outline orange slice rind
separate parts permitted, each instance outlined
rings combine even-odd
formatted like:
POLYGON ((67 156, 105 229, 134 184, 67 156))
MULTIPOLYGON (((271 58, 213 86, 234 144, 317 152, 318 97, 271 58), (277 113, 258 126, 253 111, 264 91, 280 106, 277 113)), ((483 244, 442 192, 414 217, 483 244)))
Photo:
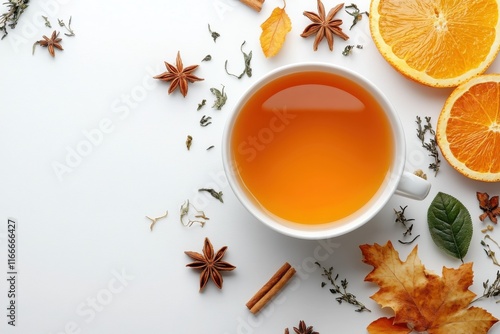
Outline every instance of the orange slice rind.
POLYGON ((426 85, 436 87, 454 87, 485 71, 495 58, 500 49, 500 39, 499 0, 372 0, 370 8, 370 31, 375 44, 382 55, 396 70, 409 78, 426 85))
POLYGON ((500 182, 500 74, 478 75, 457 87, 448 98, 442 110, 437 123, 436 138, 438 144, 444 157, 452 167, 464 175, 472 179, 489 182, 500 182))

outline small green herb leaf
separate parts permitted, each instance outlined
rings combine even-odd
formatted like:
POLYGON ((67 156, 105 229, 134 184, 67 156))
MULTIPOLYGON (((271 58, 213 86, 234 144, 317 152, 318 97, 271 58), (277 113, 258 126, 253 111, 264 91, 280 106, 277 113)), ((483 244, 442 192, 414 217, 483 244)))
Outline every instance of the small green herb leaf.
POLYGON ((436 245, 448 254, 456 258, 463 260, 468 250, 472 236, 473 228, 469 212, 465 206, 458 200, 452 196, 441 192, 439 192, 432 202, 428 210, 428 224, 431 236, 436 245))
POLYGON ((216 99, 212 107, 213 108, 217 110, 221 110, 221 109, 225 104, 227 100, 227 95, 224 91, 224 87, 225 88, 223 85, 222 91, 219 90, 215 88, 211 88, 210 91, 215 95, 216 99))
POLYGON ((212 39, 213 37, 214 42, 216 42, 216 39, 220 37, 220 34, 216 32, 211 30, 210 24, 208 24, 208 30, 211 35, 212 39))
POLYGON ((246 54, 243 50, 243 45, 245 44, 245 40, 241 45, 240 49, 243 55, 244 59, 244 63, 245 67, 243 71, 240 75, 236 75, 228 72, 227 68, 227 64, 228 62, 226 59, 225 65, 225 69, 227 74, 235 77, 239 79, 241 79, 246 73, 248 77, 252 77, 252 69, 250 63, 251 63, 252 55, 252 51, 249 52, 251 53, 246 54))

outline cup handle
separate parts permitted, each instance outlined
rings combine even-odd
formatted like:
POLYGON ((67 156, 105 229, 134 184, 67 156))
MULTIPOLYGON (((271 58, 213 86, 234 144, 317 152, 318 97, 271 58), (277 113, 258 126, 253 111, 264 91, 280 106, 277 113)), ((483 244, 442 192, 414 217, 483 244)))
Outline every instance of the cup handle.
POLYGON ((399 195, 418 200, 422 200, 425 199, 429 192, 431 187, 431 183, 424 179, 409 172, 404 171, 402 176, 400 180, 395 193, 399 195))

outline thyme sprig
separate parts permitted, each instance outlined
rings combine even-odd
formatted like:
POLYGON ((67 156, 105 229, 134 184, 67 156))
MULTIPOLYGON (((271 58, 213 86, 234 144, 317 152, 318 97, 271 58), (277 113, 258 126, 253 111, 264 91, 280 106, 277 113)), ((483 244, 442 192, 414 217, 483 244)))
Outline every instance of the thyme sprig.
POLYGON ((361 12, 357 6, 353 3, 351 3, 351 5, 345 7, 346 9, 345 11, 350 15, 353 16, 353 22, 350 28, 350 30, 362 19, 362 15, 365 14, 368 18, 369 14, 367 11, 361 12), (347 10, 347 9, 351 9, 351 11, 347 10))
POLYGON ((44 25, 49 28, 52 28, 51 23, 49 20, 47 16, 42 16, 44 15, 40 16, 44 19, 44 25))
MULTIPOLYGON (((407 223, 409 223, 415 220, 416 219, 410 219, 406 218, 405 213, 407 206, 404 207, 400 206, 400 210, 399 211, 395 209, 394 210, 396 217, 395 222, 398 223, 402 224, 405 229, 406 229, 403 233, 403 237, 405 237, 409 235, 411 236, 412 235, 413 227, 413 223, 409 224, 407 223)), ((406 241, 398 240, 399 243, 404 244, 410 244, 414 242, 420 235, 418 235, 409 241, 406 241)))
POLYGON ((68 32, 63 34, 69 37, 74 36, 75 36, 75 34, 71 27, 71 24, 72 18, 70 15, 69 21, 67 27, 66 25, 62 19, 58 19, 58 22, 60 27, 64 27, 68 32))
POLYGON ((20 17, 27 8, 28 6, 29 0, 9 0, 3 4, 7 6, 7 12, 0 15, 0 31, 4 33, 1 39, 4 39, 8 34, 7 28, 14 29, 18 22, 20 17))
POLYGON ((438 153, 436 138, 436 134, 430 122, 432 117, 425 117, 426 124, 422 125, 422 119, 418 116, 416 117, 417 129, 417 136, 420 140, 423 148, 424 148, 429 152, 429 156, 434 157, 434 162, 429 165, 429 169, 435 171, 436 176, 438 172, 440 167, 439 151, 438 153), (428 142, 425 141, 427 132, 431 137, 428 142))
MULTIPOLYGON (((322 276, 326 277, 326 278, 330 283, 333 287, 328 290, 333 294, 340 294, 340 296, 335 299, 340 303, 345 302, 358 307, 355 311, 360 312, 366 311, 370 312, 372 311, 357 300, 355 295, 351 293, 347 292, 348 283, 347 279, 341 280, 339 287, 337 280, 339 276, 338 274, 333 277, 333 266, 328 269, 320 265, 319 261, 314 263, 323 270, 322 276)), ((327 286, 327 282, 322 282, 321 287, 327 286)))
POLYGON ((416 220, 412 218, 408 220, 405 216, 405 211, 407 208, 407 206, 404 207, 400 206, 400 212, 395 209, 394 210, 396 217, 395 222, 397 223, 401 223, 406 229, 402 236, 411 235, 413 224, 409 226, 406 223, 416 220))
MULTIPOLYGON (((475 299, 471 302, 471 304, 479 300, 486 298, 495 297, 499 295, 500 295, 500 271, 497 271, 496 277, 494 281, 490 286, 489 281, 490 280, 486 280, 483 284, 483 286, 484 292, 483 290, 483 295, 475 299)), ((497 300, 496 303, 500 303, 500 300, 497 300)))

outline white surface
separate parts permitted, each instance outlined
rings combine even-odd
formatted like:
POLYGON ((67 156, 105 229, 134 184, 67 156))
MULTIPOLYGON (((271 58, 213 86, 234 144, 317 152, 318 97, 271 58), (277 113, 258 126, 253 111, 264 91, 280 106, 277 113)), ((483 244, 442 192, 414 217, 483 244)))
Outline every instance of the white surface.
MULTIPOLYGON (((446 256, 433 245, 426 224, 426 210, 438 190, 454 195, 468 207, 474 222, 474 235, 466 261, 474 261, 475 278, 472 291, 482 293, 482 281, 494 279, 497 269, 482 251, 476 190, 499 194, 499 184, 486 184, 466 179, 444 162, 436 178, 426 167, 431 161, 415 136, 415 116, 431 116, 434 125, 450 89, 425 88, 402 77, 383 60, 371 41, 366 17, 349 32, 351 18, 344 12, 338 14, 351 38, 348 43, 336 38, 333 54, 324 41, 317 52, 312 51, 313 38, 301 39, 300 34, 309 21, 301 14, 305 10, 316 11, 316 1, 288 1, 287 10, 294 25, 281 52, 276 58, 265 59, 259 47, 260 25, 282 1, 267 0, 260 14, 233 0, 185 1, 100 1, 34 0, 16 28, 0 43, 1 93, 0 124, 0 248, 1 278, 6 274, 6 217, 18 219, 19 270, 17 327, 13 328, 6 323, 7 281, 0 279, 0 333, 161 333, 173 330, 180 333, 282 333, 285 327, 297 326, 301 318, 321 333, 365 333, 367 324, 383 315, 390 315, 369 298, 378 288, 362 281, 371 268, 361 262, 360 244, 392 241, 404 259, 413 246, 398 245, 404 229, 394 223, 393 208, 408 205, 407 218, 415 218, 414 235, 418 234, 419 255, 427 268, 441 273, 442 266, 457 267, 460 262, 446 256), (354 70, 372 80, 397 108, 405 129, 407 142, 407 170, 425 169, 433 186, 427 199, 421 202, 395 196, 367 226, 339 238, 319 242, 294 239, 277 234, 261 224, 242 208, 225 181, 221 160, 220 143, 225 121, 242 92, 259 77, 279 66, 302 61, 328 61, 354 70), (198 292, 199 272, 184 267, 190 260, 183 251, 201 251, 204 237, 210 237, 216 250, 227 244, 226 260, 238 268, 224 275, 224 288, 220 291, 210 282, 203 293, 198 292), (286 260, 299 270, 295 281, 256 318, 249 313, 244 304, 286 260), (349 288, 373 313, 356 313, 352 305, 338 305, 333 296, 320 287, 320 272, 312 263, 315 257, 349 280, 349 288), (165 70, 163 61, 173 63, 179 49, 185 65, 202 64, 195 74, 206 80, 190 85, 186 99, 177 92, 167 95, 167 84, 150 79, 165 70), (63 37, 63 51, 56 50, 55 60, 40 46, 32 57, 32 43, 53 31, 38 23, 43 13, 57 26, 56 18, 73 18, 74 38, 63 37), (84 133, 100 127, 108 131, 74 167, 60 179, 52 168, 55 161, 65 165, 68 152, 87 140, 84 133), (184 228, 179 222, 179 206, 188 198, 210 217, 205 227, 184 228), (253 51, 253 77, 239 80, 224 73, 224 61, 228 58, 230 71, 239 73, 244 63, 239 48, 245 40, 244 51, 253 51), (214 98, 208 88, 225 86, 229 99, 220 112, 210 108, 214 98), (196 191, 201 187, 213 187, 224 191, 224 204, 196 191), (159 221, 151 233, 146 215, 159 217, 168 209, 169 217, 159 221), (354 49, 349 58, 340 54, 347 43, 364 45, 363 50, 354 49), (203 128, 198 124, 202 115, 213 116, 213 125, 203 128), (207 23, 222 36, 214 43, 207 30, 207 23), (184 143, 188 133, 195 138, 189 152, 184 143), (115 279, 119 272, 126 272, 125 286, 115 279), (208 103, 200 112, 195 110, 202 98, 208 103), (209 53, 213 61, 199 63, 209 53)), ((490 299, 477 303, 500 318, 500 306, 490 299)), ((368 0, 356 2, 362 11, 368 9, 368 0)), ((499 71, 498 59, 487 72, 499 71)), ((324 1, 328 10, 338 2, 324 1)), ((498 325, 489 332, 500 333, 498 325)), ((497 229, 492 237, 500 238, 497 229)))

